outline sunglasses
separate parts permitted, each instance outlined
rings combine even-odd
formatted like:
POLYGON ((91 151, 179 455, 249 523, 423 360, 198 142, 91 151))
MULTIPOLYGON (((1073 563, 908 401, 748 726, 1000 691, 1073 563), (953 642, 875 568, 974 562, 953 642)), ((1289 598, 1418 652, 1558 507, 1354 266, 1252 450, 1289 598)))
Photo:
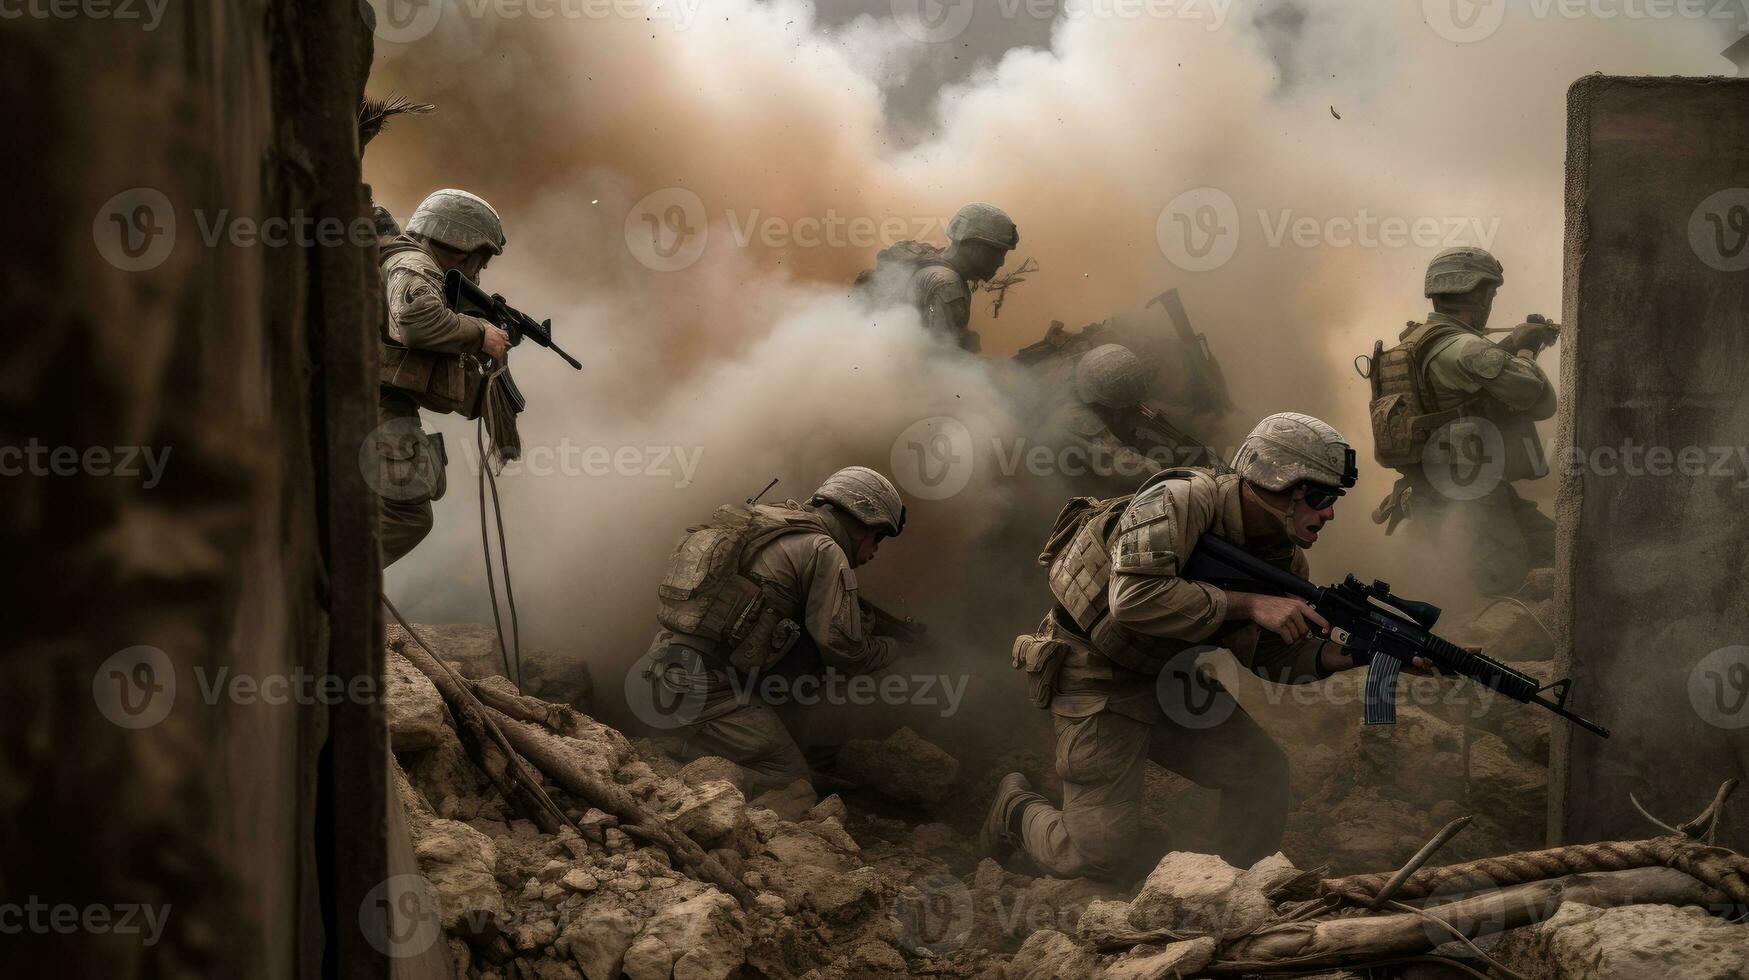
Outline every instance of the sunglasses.
POLYGON ((1321 485, 1308 483, 1300 485, 1301 494, 1300 498, 1310 507, 1315 510, 1322 510, 1331 506, 1344 494, 1342 490, 1321 485))

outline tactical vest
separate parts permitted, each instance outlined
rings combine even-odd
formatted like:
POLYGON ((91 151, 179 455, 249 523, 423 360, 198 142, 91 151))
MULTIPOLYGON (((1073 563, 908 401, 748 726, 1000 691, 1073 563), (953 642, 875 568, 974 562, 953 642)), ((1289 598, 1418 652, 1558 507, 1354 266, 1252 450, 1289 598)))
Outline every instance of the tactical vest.
MULTIPOLYGON (((478 418, 482 410, 483 378, 477 359, 468 354, 454 354, 407 347, 394 340, 390 332, 387 302, 379 326, 381 349, 379 381, 382 386, 408 395, 420 407, 436 413, 455 413, 469 419, 478 418)), ((441 292, 443 284, 414 263, 396 260, 411 253, 425 254, 418 244, 403 236, 382 247, 380 261, 385 288, 394 269, 408 267, 413 274, 424 276, 441 292)))
POLYGON ((1448 393, 1443 397, 1425 381, 1423 352, 1436 343, 1464 330, 1451 324, 1428 325, 1411 322, 1398 344, 1387 350, 1381 341, 1376 342, 1367 374, 1372 394, 1370 409, 1376 460, 1381 466, 1402 470, 1421 466, 1423 450, 1434 433, 1469 412, 1474 398, 1460 393, 1448 393))
POLYGON ((928 266, 953 267, 946 259, 942 248, 921 241, 905 240, 882 249, 877 255, 875 267, 865 270, 858 274, 852 288, 860 292, 866 292, 881 284, 900 281, 891 270, 895 266, 903 266, 905 271, 905 282, 909 283, 918 271, 928 266), (890 275, 894 277, 890 280, 886 279, 890 275))
POLYGON ((658 590, 658 621, 687 645, 742 672, 751 673, 773 667, 792 649, 802 632, 801 625, 783 615, 772 584, 748 573, 752 562, 762 548, 787 535, 803 533, 831 534, 823 518, 813 512, 793 507, 731 503, 717 508, 710 523, 692 527, 668 559, 667 569, 658 590))
POLYGON ((1121 520, 1138 495, 1165 479, 1186 482, 1197 479, 1212 479, 1205 472, 1177 467, 1157 474, 1145 481, 1134 495, 1099 500, 1085 497, 1072 499, 1061 511, 1038 561, 1049 568, 1049 585, 1060 608, 1099 653, 1125 669, 1154 674, 1184 647, 1181 643, 1136 632, 1119 624, 1110 613, 1111 551, 1121 520))

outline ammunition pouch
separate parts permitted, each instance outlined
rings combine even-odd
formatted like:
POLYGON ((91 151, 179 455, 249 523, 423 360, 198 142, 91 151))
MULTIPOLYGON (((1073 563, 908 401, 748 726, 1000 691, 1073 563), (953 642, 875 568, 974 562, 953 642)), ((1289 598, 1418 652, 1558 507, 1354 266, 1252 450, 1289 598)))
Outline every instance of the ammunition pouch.
POLYGON ((1045 709, 1050 707, 1056 692, 1059 675, 1070 651, 1068 644, 1054 636, 1054 625, 1049 619, 1038 633, 1024 634, 1016 637, 1012 650, 1012 665, 1026 673, 1029 700, 1034 707, 1045 709))
POLYGON ((468 354, 449 354, 406 347, 384 340, 379 380, 382 385, 405 393, 420 407, 439 414, 458 414, 469 419, 477 419, 481 414, 484 377, 477 359, 468 354))

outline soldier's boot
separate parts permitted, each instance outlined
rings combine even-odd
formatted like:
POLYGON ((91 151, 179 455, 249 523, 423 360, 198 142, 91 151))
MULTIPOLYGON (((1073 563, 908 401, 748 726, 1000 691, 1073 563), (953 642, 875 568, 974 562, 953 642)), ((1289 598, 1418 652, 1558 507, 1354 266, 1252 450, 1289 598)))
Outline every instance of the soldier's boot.
POLYGON ((997 786, 995 796, 979 834, 980 852, 1002 863, 1020 844, 1020 821, 1027 808, 1034 803, 1049 805, 1049 801, 1033 790, 1024 773, 1012 772, 1003 777, 997 786))

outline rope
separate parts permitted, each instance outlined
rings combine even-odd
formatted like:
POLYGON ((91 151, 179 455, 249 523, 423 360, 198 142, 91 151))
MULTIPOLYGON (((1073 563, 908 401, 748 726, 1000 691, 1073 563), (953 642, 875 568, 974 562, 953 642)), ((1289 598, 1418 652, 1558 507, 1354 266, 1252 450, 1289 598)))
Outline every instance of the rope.
MULTIPOLYGON (((496 476, 492 457, 487 454, 485 434, 490 417, 493 431, 493 452, 501 453, 499 409, 495 399, 499 392, 498 379, 503 365, 488 374, 484 399, 486 408, 476 423, 476 440, 481 468, 478 488, 483 558, 497 637, 506 677, 513 681, 519 694, 524 691, 521 670, 519 620, 515 603, 502 517, 501 503, 496 485, 496 476), (507 602, 511 619, 511 642, 507 645, 496 586, 496 575, 492 559, 486 513, 486 496, 489 487, 496 527, 507 602), (511 661, 514 649, 514 667, 511 661)), ((520 452, 519 441, 513 450, 520 452)))
MULTIPOLYGON (((1647 867, 1668 866, 1685 872, 1729 896, 1734 902, 1749 903, 1749 859, 1732 851, 1687 838, 1666 837, 1634 842, 1609 842, 1553 848, 1417 871, 1401 885, 1397 893, 1399 898, 1416 899, 1433 895, 1489 890, 1569 875, 1647 867)), ((1380 873, 1325 880, 1324 891, 1360 903, 1367 903, 1383 889, 1391 877, 1380 873)))

